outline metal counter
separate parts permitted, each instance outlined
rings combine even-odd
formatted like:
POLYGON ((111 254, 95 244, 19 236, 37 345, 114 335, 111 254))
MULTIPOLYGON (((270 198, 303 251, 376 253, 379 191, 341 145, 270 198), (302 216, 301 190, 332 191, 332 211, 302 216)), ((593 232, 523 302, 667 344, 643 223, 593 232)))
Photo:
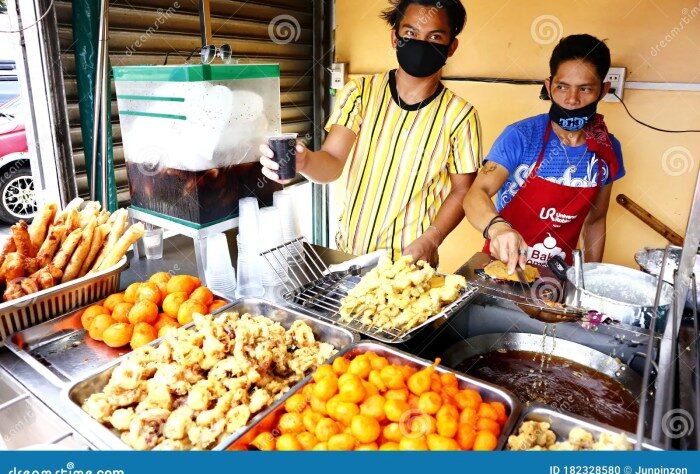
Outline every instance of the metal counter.
MULTIPOLYGON (((5 347, 0 347, 0 416, 4 408, 13 415, 0 419, 0 446, 7 444, 8 449, 16 449, 43 444, 53 444, 64 449, 112 449, 96 436, 89 436, 92 432, 89 426, 85 425, 83 418, 77 415, 74 410, 66 409, 66 401, 61 396, 61 388, 53 383, 5 347), (31 421, 40 418, 37 413, 48 420, 42 426, 34 425, 31 421), (51 420, 52 416, 56 418, 55 422, 51 420)), ((164 241, 163 259, 157 260, 136 259, 130 254, 130 267, 121 274, 120 288, 124 289, 132 282, 145 280, 154 273, 164 271, 180 274, 197 274, 193 243, 191 239, 181 236, 175 236, 164 241)), ((330 265, 340 263, 353 257, 344 253, 322 248, 317 248, 324 262, 330 265)), ((263 298, 285 306, 282 287, 268 287, 263 298)), ((237 251, 234 238, 230 234, 228 239, 232 260, 237 262, 237 251)))
MULTIPOLYGON (((545 324, 530 318, 515 306, 486 296, 479 296, 472 304, 462 310, 448 321, 442 320, 422 330, 408 343, 396 346, 397 348, 429 360, 442 355, 453 344, 468 337, 495 332, 520 332, 544 334, 545 324)), ((645 351, 649 340, 649 333, 645 329, 628 326, 601 326, 594 330, 583 330, 578 323, 561 323, 556 325, 556 337, 580 343, 631 364, 633 370, 640 372, 645 360, 634 355, 645 351)), ((56 415, 61 418, 76 432, 87 436, 91 432, 73 410, 67 410, 60 389, 3 346, 0 350, 0 384, 4 375, 10 374, 30 392, 56 415)), ((124 288, 133 282, 147 279, 153 273, 160 271, 196 274, 196 264, 192 240, 185 237, 177 236, 165 240, 163 260, 131 259, 129 268, 122 273, 120 287, 124 288)), ((326 264, 335 264, 350 259, 350 255, 323 248, 316 248, 326 264)), ((265 299, 287 306, 283 297, 284 289, 280 286, 266 288, 265 299)), ((98 439, 92 437, 84 444, 91 449, 110 449, 98 439)), ((235 239, 229 235, 229 243, 232 259, 237 261, 235 239)), ((56 442, 47 434, 44 439, 32 439, 28 444, 56 442)), ((36 430, 38 435, 42 435, 44 430, 36 430)), ((21 446, 8 446, 13 450, 21 446)), ((681 380, 688 380, 681 374, 681 380)))

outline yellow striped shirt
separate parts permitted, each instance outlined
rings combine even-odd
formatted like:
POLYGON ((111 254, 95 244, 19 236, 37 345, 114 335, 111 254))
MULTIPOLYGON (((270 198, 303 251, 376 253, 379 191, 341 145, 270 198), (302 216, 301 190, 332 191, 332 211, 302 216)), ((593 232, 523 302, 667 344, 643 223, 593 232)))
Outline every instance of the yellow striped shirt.
POLYGON ((326 126, 328 132, 334 124, 353 130, 357 137, 350 159, 344 206, 336 239, 339 250, 356 255, 364 254, 379 249, 391 249, 394 259, 430 226, 451 189, 450 174, 463 174, 476 172, 481 163, 480 127, 477 112, 469 103, 441 85, 433 96, 416 106, 398 105, 394 71, 368 76, 364 76, 350 81, 338 95, 335 108, 326 126))

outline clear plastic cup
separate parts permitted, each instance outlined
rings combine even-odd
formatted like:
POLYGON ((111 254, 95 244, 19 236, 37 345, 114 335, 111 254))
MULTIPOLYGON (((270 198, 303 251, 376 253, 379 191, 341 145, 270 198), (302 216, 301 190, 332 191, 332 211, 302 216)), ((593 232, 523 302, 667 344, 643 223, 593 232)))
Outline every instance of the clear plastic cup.
POLYGON ((235 291, 237 284, 235 270, 232 264, 227 239, 225 234, 221 233, 208 237, 206 243, 206 249, 207 255, 205 269, 206 279, 207 285, 211 290, 232 298, 235 296, 235 291))
POLYGON ((260 209, 258 216, 259 240, 260 250, 261 252, 278 246, 284 242, 282 233, 281 218, 280 211, 274 206, 260 209))
POLYGON ((252 197, 239 200, 239 233, 246 242, 256 242, 258 237, 258 223, 259 205, 257 199, 252 197))
POLYGON ((162 259, 163 255, 163 229, 158 227, 152 227, 146 229, 142 238, 145 256, 149 260, 153 260, 162 259))
POLYGON ((268 147, 272 150, 274 157, 271 159, 280 165, 277 171, 278 178, 284 180, 293 179, 296 175, 296 145, 297 133, 283 133, 268 137, 268 147))
POLYGON ((238 255, 237 274, 238 276, 236 294, 236 298, 255 297, 260 297, 264 295, 265 291, 262 282, 262 269, 265 264, 260 256, 256 245, 248 245, 242 241, 241 236, 237 235, 238 255))
POLYGON ((273 194, 273 203, 274 207, 278 208, 280 213, 283 240, 286 242, 293 240, 299 236, 296 211, 292 194, 288 191, 282 190, 283 191, 278 191, 273 194))
MULTIPOLYGON (((272 206, 260 210, 259 215, 259 247, 260 253, 281 246, 284 242, 282 231, 280 210, 272 206)), ((285 259, 281 258, 274 258, 274 255, 280 257, 280 250, 274 250, 265 260, 262 270, 262 281, 265 286, 272 286, 282 282, 280 280, 280 275, 285 275, 287 263, 285 259)))

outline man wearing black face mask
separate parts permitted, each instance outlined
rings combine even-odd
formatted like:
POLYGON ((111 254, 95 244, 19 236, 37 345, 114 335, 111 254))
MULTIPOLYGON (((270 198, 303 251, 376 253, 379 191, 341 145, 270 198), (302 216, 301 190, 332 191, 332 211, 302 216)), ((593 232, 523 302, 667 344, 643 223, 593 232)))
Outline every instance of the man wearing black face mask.
MULTIPOLYGON (((320 151, 312 152, 301 145, 297 145, 297 170, 314 182, 326 183, 339 179, 349 156, 344 207, 336 240, 339 249, 352 254, 363 254, 379 249, 388 249, 394 258, 404 255, 436 264, 438 246, 463 218, 464 214, 461 204, 474 178, 481 159, 480 127, 474 107, 444 87, 440 81, 441 69, 459 46, 457 36, 465 26, 466 12, 459 0, 392 0, 392 6, 382 15, 391 27, 391 43, 396 52, 399 69, 351 80, 337 97, 335 109, 326 127, 329 133, 320 151)), ((280 183, 270 149, 263 145, 261 161, 264 175, 280 183)))
POLYGON ((596 113, 598 103, 609 90, 611 84, 603 82, 610 65, 610 52, 605 43, 592 36, 583 34, 566 37, 554 49, 550 62, 550 77, 544 81, 552 101, 549 113, 529 118, 509 126, 496 141, 464 203, 467 218, 486 238, 485 252, 507 263, 509 273, 513 273, 517 265, 545 265, 552 256, 559 255, 571 263, 572 253, 581 238, 587 261, 598 262, 602 260, 605 241, 606 218, 613 182, 625 175, 620 144, 608 131, 601 115, 596 113), (497 194, 496 205, 490 199, 497 194))

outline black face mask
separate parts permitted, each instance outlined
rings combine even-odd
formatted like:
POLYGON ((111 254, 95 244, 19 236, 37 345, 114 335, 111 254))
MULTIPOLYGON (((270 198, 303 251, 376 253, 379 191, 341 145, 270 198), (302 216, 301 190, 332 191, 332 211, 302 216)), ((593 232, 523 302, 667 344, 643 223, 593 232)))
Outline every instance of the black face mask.
POLYGON ((584 128, 590 119, 594 117, 597 111, 597 106, 602 96, 602 90, 600 95, 596 101, 586 106, 576 109, 566 109, 559 105, 551 98, 552 103, 550 108, 549 115, 551 121, 557 124, 564 130, 572 132, 578 131, 584 128))
POLYGON ((450 45, 443 45, 415 39, 402 38, 395 32, 398 42, 396 50, 398 62, 400 66, 405 72, 414 77, 427 77, 436 73, 445 65, 448 55, 450 45))

